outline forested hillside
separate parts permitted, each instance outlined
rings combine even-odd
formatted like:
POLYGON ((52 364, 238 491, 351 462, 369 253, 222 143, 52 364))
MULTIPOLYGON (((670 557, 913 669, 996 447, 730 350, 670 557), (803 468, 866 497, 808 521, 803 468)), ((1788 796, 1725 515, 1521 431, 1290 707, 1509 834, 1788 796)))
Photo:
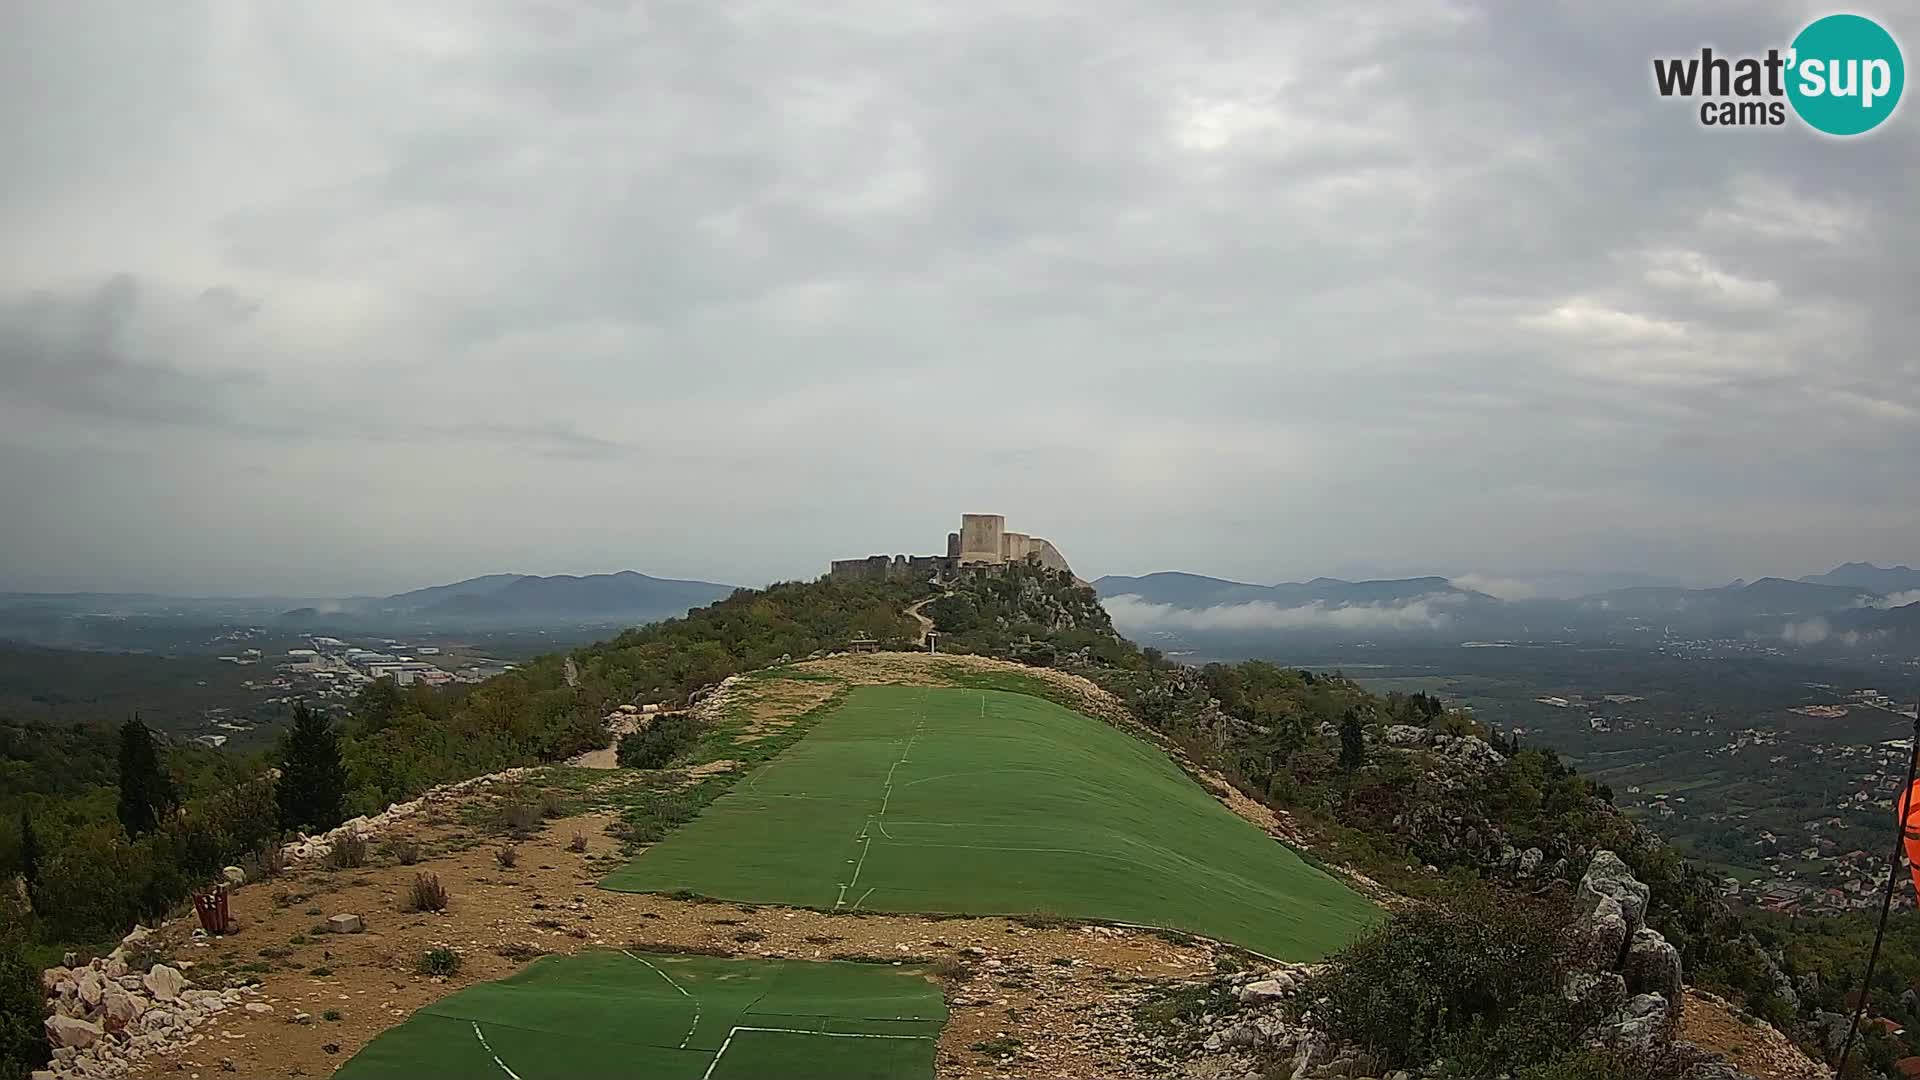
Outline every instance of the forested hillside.
MULTIPOLYGON (((543 657, 471 689, 447 691, 377 682, 359 697, 338 732, 347 783, 338 813, 370 813, 438 784, 515 766, 555 761, 607 743, 607 711, 623 703, 679 703, 730 675, 845 647, 857 635, 905 648, 918 627, 903 609, 922 598, 942 635, 942 650, 1000 655, 1085 676, 1115 695, 1160 738, 1259 802, 1280 811, 1320 858, 1354 867, 1405 896, 1501 909, 1537 897, 1564 901, 1598 850, 1616 851, 1652 894, 1645 921, 1678 949, 1690 980, 1732 995, 1755 1013, 1816 1042, 1841 989, 1856 977, 1856 927, 1749 926, 1720 903, 1714 883, 1612 808, 1608 791, 1588 783, 1548 750, 1502 744, 1467 713, 1423 694, 1376 696, 1345 677, 1254 662, 1187 668, 1119 637, 1091 589, 1036 565, 966 573, 940 584, 793 583, 735 593, 716 604, 561 655, 543 657), (1794 974, 1818 975, 1818 993, 1795 994, 1794 974)), ((162 744, 162 761, 180 807, 143 835, 128 837, 116 815, 114 736, 99 730, 1 727, 0 874, 23 873, 22 810, 29 811, 39 846, 30 949, 103 939, 176 903, 224 862, 254 859, 278 831, 267 767, 280 757, 238 760, 162 744)), ((1888 1062, 1901 1045, 1879 1034, 1870 1045, 1874 1061, 1888 1062)), ((1895 979, 1913 977, 1910 955, 1889 965, 1895 979)))
MULTIPOLYGON (((1508 897, 1567 894, 1598 850, 1613 850, 1651 890, 1646 922, 1677 948, 1689 981, 1721 992, 1822 1053, 1847 986, 1857 986, 1864 955, 1864 930, 1823 922, 1814 927, 1770 920, 1756 926, 1732 912, 1720 897, 1717 882, 1611 806, 1612 792, 1587 781, 1549 749, 1505 744, 1467 713, 1424 694, 1377 696, 1339 673, 1286 669, 1263 661, 1185 667, 1119 637, 1087 588, 1037 567, 1015 567, 1000 575, 962 577, 949 596, 930 606, 948 647, 1011 655, 1084 675, 1121 698, 1138 718, 1196 761, 1216 769, 1246 795, 1286 813, 1320 856, 1352 865, 1404 895, 1472 905, 1486 888, 1508 897)), ((1882 975, 1885 1014, 1920 1022, 1898 998, 1916 972, 1910 955, 1894 975, 1882 975)), ((1888 1032, 1873 1033, 1867 1054, 1883 1066, 1913 1050, 1888 1032)))

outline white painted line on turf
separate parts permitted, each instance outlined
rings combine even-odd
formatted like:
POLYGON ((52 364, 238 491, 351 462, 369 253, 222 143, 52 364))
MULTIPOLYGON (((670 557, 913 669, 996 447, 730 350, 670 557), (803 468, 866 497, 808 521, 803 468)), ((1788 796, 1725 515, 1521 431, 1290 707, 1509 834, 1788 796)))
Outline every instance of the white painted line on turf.
POLYGON ((861 871, 863 868, 865 859, 871 847, 871 836, 865 836, 864 841, 864 846, 853 877, 849 883, 848 888, 857 885, 861 871))
POLYGON ((671 979, 665 971, 643 958, 627 950, 621 950, 622 954, 641 963, 652 970, 683 996, 689 999, 693 1004, 693 1019, 678 1049, 686 1049, 699 1022, 700 1016, 700 1000, 671 979))
POLYGON ((701 1080, 711 1080, 715 1070, 736 1035, 742 1032, 756 1032, 794 1034, 833 1038, 862 1038, 867 1039, 932 1041, 935 1036, 827 1032, 797 1029, 745 1026, 736 1026, 730 1030, 701 1080))
POLYGON ((878 887, 870 887, 854 904, 852 910, 857 911, 871 894, 878 887))
POLYGON ((496 1066, 512 1080, 522 1080, 522 1078, 503 1062, 490 1046, 477 1022, 472 1022, 472 1028, 477 1038, 496 1066))

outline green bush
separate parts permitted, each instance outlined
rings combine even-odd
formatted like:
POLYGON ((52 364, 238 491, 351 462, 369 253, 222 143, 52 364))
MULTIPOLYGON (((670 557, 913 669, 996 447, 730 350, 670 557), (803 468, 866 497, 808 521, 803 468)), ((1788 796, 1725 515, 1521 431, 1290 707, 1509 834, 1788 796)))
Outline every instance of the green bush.
POLYGON ((130 925, 154 912, 153 868, 149 847, 124 840, 119 827, 102 825, 70 833, 64 843, 43 864, 39 886, 33 892, 33 907, 40 913, 42 925, 54 940, 78 942, 103 940, 123 934, 130 925))
POLYGON ((419 974, 433 976, 450 976, 458 972, 461 966, 461 957, 451 949, 443 947, 436 947, 424 951, 415 968, 419 974))
POLYGON ((1394 913, 1384 925, 1334 957, 1305 993, 1325 1029, 1338 1040, 1361 1045, 1387 1067, 1415 1067, 1443 1057, 1471 1075, 1491 1075, 1552 1061, 1581 1045, 1585 1036, 1620 1003, 1617 989, 1569 1003, 1559 990, 1564 976, 1575 967, 1588 946, 1567 903, 1476 891, 1455 896, 1446 907, 1426 903, 1394 913))
POLYGON ((644 730, 623 736, 618 747, 617 758, 622 767, 645 769, 657 769, 665 766, 680 752, 691 745, 697 732, 697 725, 691 717, 685 715, 659 716, 644 730))
POLYGON ((26 951, 29 916, 26 906, 8 884, 0 884, 0 1077, 23 1077, 48 1062, 49 1050, 42 1024, 46 1001, 40 985, 38 966, 29 959, 26 951))

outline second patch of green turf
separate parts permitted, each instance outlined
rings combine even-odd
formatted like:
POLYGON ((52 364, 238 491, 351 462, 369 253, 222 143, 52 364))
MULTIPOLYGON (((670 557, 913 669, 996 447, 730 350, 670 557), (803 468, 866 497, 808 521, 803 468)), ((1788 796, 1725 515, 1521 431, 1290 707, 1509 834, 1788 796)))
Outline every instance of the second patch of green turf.
POLYGON ((1123 732, 1039 698, 995 691, 862 686, 800 742, 738 784, 703 813, 601 883, 611 890, 663 892, 687 890, 714 897, 838 910, 1002 914, 1050 913, 1187 930, 1287 959, 1317 959, 1342 946, 1376 917, 1370 903, 1222 807, 1155 748, 1123 732))
POLYGON ((931 1078, 936 1039, 947 1013, 938 987, 915 969, 850 963, 746 960, 596 950, 569 957, 547 957, 507 980, 475 986, 427 1007, 400 1026, 380 1035, 334 1075, 345 1080, 472 1080, 483 1076, 527 1080, 657 1077, 661 1080, 736 1080, 779 1077, 812 1080, 847 1077, 931 1078))

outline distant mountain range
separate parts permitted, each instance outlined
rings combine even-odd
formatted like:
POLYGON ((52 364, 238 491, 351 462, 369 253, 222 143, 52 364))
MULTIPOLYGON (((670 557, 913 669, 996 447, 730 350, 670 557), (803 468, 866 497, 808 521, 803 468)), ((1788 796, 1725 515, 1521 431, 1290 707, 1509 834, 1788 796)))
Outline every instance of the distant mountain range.
POLYGON ((1920 571, 1905 565, 1883 568, 1865 562, 1849 562, 1824 574, 1800 578, 1802 582, 1855 588, 1882 595, 1916 590, 1920 590, 1920 571))
POLYGON ((648 621, 677 616, 730 595, 736 587, 709 582, 656 578, 630 570, 611 574, 538 576, 497 573, 379 598, 355 597, 328 604, 298 608, 283 614, 284 621, 323 622, 332 619, 500 624, 590 621, 648 621))
POLYGON ((1920 573, 1906 567, 1881 568, 1867 563, 1848 563, 1827 573, 1794 580, 1771 577, 1707 588, 1639 584, 1566 599, 1536 598, 1505 600, 1437 576, 1352 582, 1324 577, 1305 582, 1261 585, 1177 572, 1102 577, 1093 583, 1121 628, 1204 647, 1245 649, 1251 641, 1316 638, 1354 641, 1414 637, 1432 640, 1619 640, 1656 635, 1772 642, 1781 647, 1901 647, 1920 642, 1920 573))
POLYGON ((1137 596, 1143 602, 1183 608, 1201 608, 1263 601, 1287 608, 1316 604, 1333 606, 1393 604, 1440 596, 1492 601, 1487 594, 1458 588, 1441 576, 1352 582, 1323 576, 1304 583, 1284 583, 1262 586, 1179 572, 1161 572, 1138 577, 1105 576, 1092 583, 1097 593, 1104 598, 1123 595, 1137 596))
POLYGON ((1763 578, 1753 582, 1736 581, 1720 588, 1703 589, 1648 587, 1617 590, 1575 600, 1583 607, 1616 613, 1655 616, 1686 614, 1700 616, 1756 617, 1840 611, 1867 606, 1877 594, 1855 587, 1771 578, 1763 578))

